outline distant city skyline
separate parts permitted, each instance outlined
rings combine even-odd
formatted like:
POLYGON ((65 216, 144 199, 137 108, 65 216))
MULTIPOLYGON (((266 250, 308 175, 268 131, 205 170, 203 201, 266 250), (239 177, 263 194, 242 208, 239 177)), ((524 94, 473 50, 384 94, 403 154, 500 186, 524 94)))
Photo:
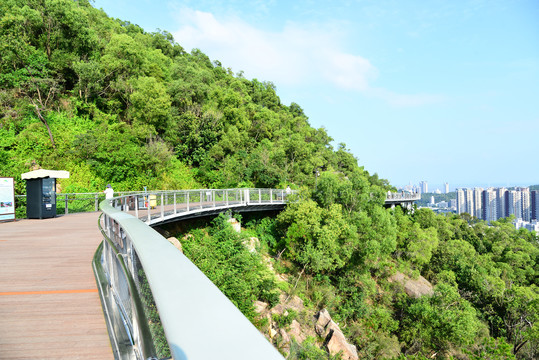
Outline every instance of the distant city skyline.
MULTIPOLYGON (((473 188, 477 187, 488 188, 494 188, 503 187, 507 188, 518 187, 527 187, 535 185, 539 185, 539 180, 534 183, 490 183, 484 182, 474 183, 454 184, 448 183, 450 192, 454 192, 458 188, 473 188)), ((392 184, 398 188, 403 188, 410 185, 415 187, 421 188, 421 182, 424 181, 427 183, 428 189, 428 193, 434 193, 437 189, 444 193, 445 185, 446 181, 439 184, 434 184, 426 180, 419 180, 415 182, 409 182, 405 184, 392 184)))
POLYGON ((529 187, 520 187, 510 190, 504 187, 498 188, 490 188, 484 189, 480 187, 473 188, 459 188, 456 192, 456 214, 466 213, 479 219, 489 222, 508 217, 512 215, 517 219, 521 219, 526 222, 537 220, 539 205, 539 190, 530 191, 529 187))
POLYGON ((539 126, 539 4, 536 0, 462 1, 413 1, 371 0, 347 2, 297 0, 293 2, 278 0, 269 2, 206 0, 169 0, 165 1, 133 0, 95 0, 94 6, 103 8, 109 15, 139 25, 149 32, 168 30, 187 52, 197 48, 235 73, 242 71, 245 78, 272 82, 283 104, 300 104, 313 127, 325 127, 336 145, 343 142, 371 174, 376 173, 396 186, 427 179, 435 190, 447 181, 452 188, 465 185, 504 186, 528 185, 539 181, 537 154, 539 126))

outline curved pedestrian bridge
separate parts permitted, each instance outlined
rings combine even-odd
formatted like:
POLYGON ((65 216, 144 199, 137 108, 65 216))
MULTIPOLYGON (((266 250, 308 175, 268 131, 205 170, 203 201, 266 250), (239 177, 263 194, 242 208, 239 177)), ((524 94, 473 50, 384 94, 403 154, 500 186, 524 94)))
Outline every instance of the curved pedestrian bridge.
POLYGON ((226 211, 234 212, 276 210, 282 209, 291 198, 284 190, 266 189, 226 189, 155 192, 125 195, 99 204, 103 214, 98 223, 99 212, 84 213, 43 220, 24 220, 0 225, 0 358, 19 359, 37 358, 42 359, 146 359, 150 358, 199 359, 282 359, 280 354, 215 286, 178 250, 148 225, 211 215, 226 211), (90 265, 93 256, 93 275, 90 265))

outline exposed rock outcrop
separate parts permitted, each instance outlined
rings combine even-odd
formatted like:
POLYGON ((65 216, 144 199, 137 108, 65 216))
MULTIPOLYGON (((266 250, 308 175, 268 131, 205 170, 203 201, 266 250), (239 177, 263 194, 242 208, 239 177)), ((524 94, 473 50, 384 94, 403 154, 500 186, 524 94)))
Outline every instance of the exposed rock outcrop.
POLYGON ((255 311, 268 319, 268 328, 264 332, 268 338, 272 341, 283 351, 289 353, 291 341, 294 340, 300 344, 309 337, 319 337, 324 339, 322 346, 326 348, 331 356, 341 353, 342 360, 357 360, 358 356, 356 347, 348 342, 345 337, 338 324, 333 321, 328 311, 325 309, 320 310, 316 315, 310 318, 311 320, 303 318, 303 325, 294 318, 289 325, 284 328, 279 328, 273 317, 274 315, 287 316, 291 310, 299 314, 305 311, 302 299, 296 296, 287 297, 283 293, 280 297, 280 303, 273 308, 269 308, 267 303, 259 301, 255 301, 255 311))
POLYGON ((176 237, 170 237, 166 239, 179 250, 179 251, 183 253, 182 245, 176 237))
POLYGON ((265 312, 269 305, 267 303, 260 301, 256 300, 254 304, 255 308, 255 311, 260 314, 261 314, 264 312, 265 312))
POLYGON ((342 360, 358 360, 358 355, 356 347, 348 342, 337 323, 334 322, 326 309, 322 309, 316 316, 317 320, 315 327, 316 331, 320 336, 325 337, 324 345, 326 346, 330 355, 335 355, 341 352, 342 360))
POLYGON ((271 309, 271 313, 281 315, 287 310, 293 310, 299 313, 304 310, 303 300, 297 296, 292 296, 288 297, 284 294, 281 294, 279 298, 279 302, 276 306, 271 309))
POLYGON ((238 220, 234 218, 231 218, 227 220, 232 226, 235 231, 239 233, 241 232, 241 224, 238 220))
POLYGON ((415 280, 409 277, 402 273, 398 272, 388 278, 388 282, 394 282, 402 284, 407 295, 413 298, 418 298, 425 295, 432 296, 434 292, 432 284, 422 276, 415 280))
POLYGON ((249 252, 253 253, 257 252, 257 247, 258 249, 260 245, 260 241, 258 238, 254 237, 250 237, 249 240, 244 241, 243 243, 245 247, 249 250, 249 252))
POLYGON ((281 350, 288 352, 290 348, 290 344, 293 339, 300 344, 309 336, 314 336, 315 334, 311 329, 303 328, 297 320, 293 319, 290 325, 285 328, 279 328, 273 317, 274 315, 283 316, 288 316, 290 311, 293 311, 298 314, 304 311, 304 305, 302 299, 296 296, 291 296, 289 297, 284 294, 280 294, 280 303, 272 308, 265 302, 257 301, 254 303, 255 307, 255 311, 263 317, 268 318, 268 328, 264 332, 268 337, 269 339, 273 340, 276 335, 281 335, 278 344, 281 350))
POLYGON ((315 330, 318 335, 324 337, 328 334, 326 328, 328 324, 332 321, 331 317, 329 313, 326 309, 321 309, 323 310, 320 310, 316 317, 317 320, 315 324, 315 330))
POLYGON ((301 326, 299 322, 295 320, 293 320, 290 326, 290 328, 288 333, 290 337, 295 339, 295 341, 301 344, 307 337, 306 333, 302 331, 301 326))

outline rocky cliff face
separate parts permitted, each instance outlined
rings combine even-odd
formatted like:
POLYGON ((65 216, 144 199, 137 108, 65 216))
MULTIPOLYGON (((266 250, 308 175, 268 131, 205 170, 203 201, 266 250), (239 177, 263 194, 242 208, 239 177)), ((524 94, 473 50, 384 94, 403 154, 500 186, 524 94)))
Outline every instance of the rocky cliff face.
POLYGON ((333 321, 329 313, 326 309, 322 309, 316 316, 315 330, 319 336, 324 337, 324 345, 327 349, 330 355, 334 355, 340 353, 343 360, 357 360, 358 356, 356 347, 348 342, 338 324, 333 321))
POLYGON ((333 321, 328 311, 325 308, 314 314, 305 309, 303 302, 299 297, 295 296, 288 297, 283 294, 280 297, 280 303, 270 309, 267 303, 257 301, 255 304, 256 311, 264 318, 268 319, 268 325, 264 333, 266 337, 280 349, 283 353, 288 354, 290 351, 291 342, 294 341, 300 344, 309 337, 316 338, 321 348, 325 349, 332 356, 340 353, 343 360, 357 360, 358 356, 355 346, 349 343, 337 323, 333 321), (291 315, 295 315, 295 319, 287 318, 291 315))

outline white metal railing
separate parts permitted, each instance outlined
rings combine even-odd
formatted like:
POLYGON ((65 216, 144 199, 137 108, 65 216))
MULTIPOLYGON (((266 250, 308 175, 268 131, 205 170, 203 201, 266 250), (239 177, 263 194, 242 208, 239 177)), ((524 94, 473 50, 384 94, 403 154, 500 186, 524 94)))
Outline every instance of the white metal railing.
POLYGON ((99 225, 105 240, 96 252, 93 265, 114 351, 116 358, 137 359, 159 358, 190 359, 282 359, 281 355, 243 315, 196 266, 148 224, 175 218, 198 216, 213 212, 245 208, 264 209, 284 206, 288 195, 285 190, 265 189, 210 189, 205 190, 161 191, 124 195, 99 204, 103 213, 99 225), (242 339, 240 348, 237 341, 238 337, 242 339))
POLYGON ((386 196, 386 202, 397 201, 413 201, 420 200, 421 198, 421 194, 417 193, 411 193, 405 192, 403 193, 388 193, 386 196))
MULTIPOLYGON (((238 205, 242 206, 245 201, 252 204, 258 203, 263 204, 279 204, 287 195, 285 190, 261 189, 207 189, 205 190, 175 190, 171 191, 155 190, 144 192, 127 191, 115 193, 114 206, 133 211, 135 216, 150 224, 175 216, 183 212, 194 212, 198 209, 206 209, 212 206, 216 208, 221 206, 238 205), (152 206, 153 202, 157 205, 152 206)), ((56 193, 57 214, 64 214, 95 211, 99 211, 99 203, 105 199, 105 194, 101 191, 91 193, 56 193)), ((392 203, 402 201, 414 201, 422 199, 420 193, 387 193, 385 203, 392 203)), ((26 195, 15 195, 16 208, 26 208, 26 195)), ((16 213, 18 218, 25 217, 25 211, 16 213)))
MULTIPOLYGON (((287 194, 286 190, 268 189, 200 189, 198 190, 183 190, 151 191, 143 193, 134 193, 115 197, 111 203, 113 207, 130 213, 148 224, 153 224, 187 215, 203 213, 208 211, 258 205, 263 206, 281 205, 286 203, 287 194)), ((295 192, 290 190, 290 194, 295 192)))
MULTIPOLYGON (((99 211, 99 202, 105 199, 105 194, 102 192, 92 192, 90 193, 55 193, 57 215, 73 213, 99 211)), ((26 195, 15 195, 16 207, 18 209, 26 207, 26 195)), ((120 196, 138 193, 133 191, 125 191, 116 193, 119 197, 120 196)), ((22 211, 17 214, 18 217, 24 217, 26 211, 22 211)))

